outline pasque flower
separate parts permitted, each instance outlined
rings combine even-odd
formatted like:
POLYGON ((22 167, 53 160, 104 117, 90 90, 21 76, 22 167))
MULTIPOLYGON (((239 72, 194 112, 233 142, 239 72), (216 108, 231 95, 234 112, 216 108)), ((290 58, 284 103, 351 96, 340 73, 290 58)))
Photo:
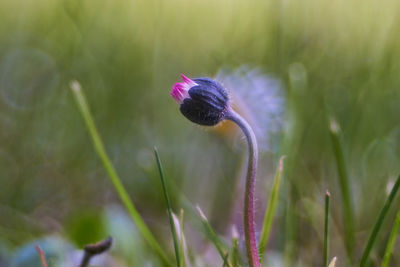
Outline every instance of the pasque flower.
POLYGON ((198 124, 208 126, 213 126, 224 120, 229 120, 237 124, 241 129, 246 137, 249 149, 249 156, 247 172, 246 185, 244 200, 244 228, 247 254, 250 267, 259 267, 260 263, 258 255, 257 244, 255 236, 255 229, 254 220, 255 214, 254 203, 255 183, 258 155, 257 142, 253 131, 249 124, 237 113, 230 106, 228 93, 220 83, 208 78, 199 78, 191 79, 181 74, 183 82, 176 83, 172 88, 171 95, 180 105, 180 110, 183 115, 191 121, 198 124))
POLYGON ((208 126, 214 126, 224 119, 229 107, 229 98, 225 89, 217 82, 208 78, 202 78, 190 79, 181 73, 183 82, 179 82, 174 85, 171 92, 171 96, 180 104, 180 110, 183 115, 191 121, 198 124, 208 126))

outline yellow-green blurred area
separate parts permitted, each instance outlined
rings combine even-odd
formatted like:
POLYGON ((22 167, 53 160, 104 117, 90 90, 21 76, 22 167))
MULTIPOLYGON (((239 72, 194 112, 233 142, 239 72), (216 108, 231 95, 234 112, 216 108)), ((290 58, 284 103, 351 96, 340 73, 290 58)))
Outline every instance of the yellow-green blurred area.
MULTIPOLYGON (((370 233, 394 180, 400 172, 400 2, 396 0, 302 0, 234 1, 134 0, 1 0, 0 5, 0 266, 41 266, 32 244, 44 241, 43 249, 59 258, 80 257, 79 251, 85 245, 113 235, 115 243, 106 260, 108 265, 93 262, 94 266, 162 266, 155 254, 146 244, 125 211, 94 149, 69 87, 70 80, 78 80, 82 85, 107 151, 133 202, 168 255, 173 259, 172 239, 158 172, 152 149, 157 145, 164 167, 174 212, 184 209, 187 244, 198 266, 222 266, 222 261, 199 227, 199 218, 189 208, 199 203, 217 233, 230 243, 233 223, 242 234, 244 172, 247 154, 244 140, 234 127, 223 125, 216 129, 202 128, 190 122, 180 114, 178 105, 168 93, 182 72, 189 77, 214 76, 222 69, 234 70, 245 66, 280 80, 283 103, 282 130, 274 135, 272 149, 261 150, 257 183, 257 228, 259 232, 279 157, 286 154, 284 176, 264 266, 322 266, 324 198, 326 188, 331 192, 331 234, 329 255, 338 257, 337 266, 352 266, 345 244, 346 234, 338 170, 329 129, 331 120, 338 123, 354 211, 354 260, 358 262, 370 233)), ((380 264, 396 212, 400 207, 400 198, 396 197, 371 254, 370 267, 380 264)), ((390 266, 400 266, 400 242, 396 243, 390 266)), ((262 117, 253 123, 269 132, 262 117)), ((245 256, 242 238, 239 247, 245 256)), ((251 110, 255 103, 245 103, 251 110)))

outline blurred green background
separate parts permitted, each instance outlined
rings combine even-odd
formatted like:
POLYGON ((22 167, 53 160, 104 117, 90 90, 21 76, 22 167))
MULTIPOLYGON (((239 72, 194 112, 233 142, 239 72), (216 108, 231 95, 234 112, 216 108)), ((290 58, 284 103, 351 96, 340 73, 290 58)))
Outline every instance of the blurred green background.
MULTIPOLYGON (((170 87, 180 79, 180 72, 192 77, 206 76, 213 77, 222 69, 234 70, 246 65, 280 80, 283 112, 280 131, 272 149, 262 150, 257 185, 257 224, 259 229, 279 156, 287 155, 284 179, 270 241, 267 250, 266 266, 322 266, 323 209, 325 189, 332 195, 330 256, 338 256, 338 266, 351 266, 345 243, 346 235, 336 161, 329 130, 330 120, 335 120, 341 129, 339 137, 343 149, 355 219, 354 258, 359 259, 391 184, 400 172, 400 2, 395 0, 278 1, 200 0, 189 1, 179 0, 120 1, 102 0, 1 0, 0 7, 0 266, 34 266, 14 263, 22 258, 20 248, 38 240, 52 239, 77 249, 111 235, 116 239, 111 254, 115 262, 108 266, 160 266, 153 252, 147 247, 123 208, 94 149, 69 87, 69 82, 75 78, 81 83, 106 148, 134 203, 157 238, 172 257, 173 250, 166 210, 152 149, 158 146, 165 169, 174 210, 185 209, 188 247, 210 267, 220 260, 197 226, 198 218, 190 212, 190 205, 199 204, 219 234, 230 241, 232 223, 242 232, 241 209, 244 167, 246 156, 244 143, 239 134, 229 135, 232 129, 204 129, 192 124, 179 113, 178 106, 169 95, 170 87)), ((379 266, 399 202, 397 198, 385 221, 371 256, 370 266, 379 266)), ((400 244, 396 244, 391 264, 400 265, 400 244)), ((63 247, 57 253, 65 256, 67 248, 63 247)), ((265 122, 262 117, 255 122, 262 126, 265 122)))

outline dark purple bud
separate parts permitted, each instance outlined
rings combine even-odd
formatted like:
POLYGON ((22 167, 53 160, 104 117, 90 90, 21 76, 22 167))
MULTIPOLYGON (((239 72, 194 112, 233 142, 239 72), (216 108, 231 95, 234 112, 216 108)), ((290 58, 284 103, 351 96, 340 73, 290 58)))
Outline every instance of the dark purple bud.
POLYGON ((229 107, 229 97, 225 89, 217 82, 208 78, 197 78, 192 80, 183 75, 181 75, 184 81, 185 82, 177 83, 172 87, 171 95, 180 105, 180 111, 189 120, 200 125, 213 126, 217 124, 225 118, 225 115, 229 107))

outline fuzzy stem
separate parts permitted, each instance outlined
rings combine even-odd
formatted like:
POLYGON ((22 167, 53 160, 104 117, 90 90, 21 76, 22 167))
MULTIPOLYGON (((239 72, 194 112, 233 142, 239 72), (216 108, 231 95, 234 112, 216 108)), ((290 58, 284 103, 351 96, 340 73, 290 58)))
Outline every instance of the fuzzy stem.
POLYGON ((39 245, 35 245, 35 247, 37 251, 37 252, 39 255, 42 265, 42 267, 48 267, 48 266, 44 252, 40 246, 39 245))
POLYGON ((255 210, 254 206, 256 173, 257 168, 258 154, 257 143, 254 132, 248 123, 237 113, 234 110, 230 109, 225 116, 225 119, 229 120, 237 124, 241 129, 246 137, 248 145, 249 151, 248 169, 247 170, 245 194, 244 205, 244 229, 245 235, 246 249, 250 267, 259 267, 260 265, 258 254, 257 244, 255 234, 255 210))

